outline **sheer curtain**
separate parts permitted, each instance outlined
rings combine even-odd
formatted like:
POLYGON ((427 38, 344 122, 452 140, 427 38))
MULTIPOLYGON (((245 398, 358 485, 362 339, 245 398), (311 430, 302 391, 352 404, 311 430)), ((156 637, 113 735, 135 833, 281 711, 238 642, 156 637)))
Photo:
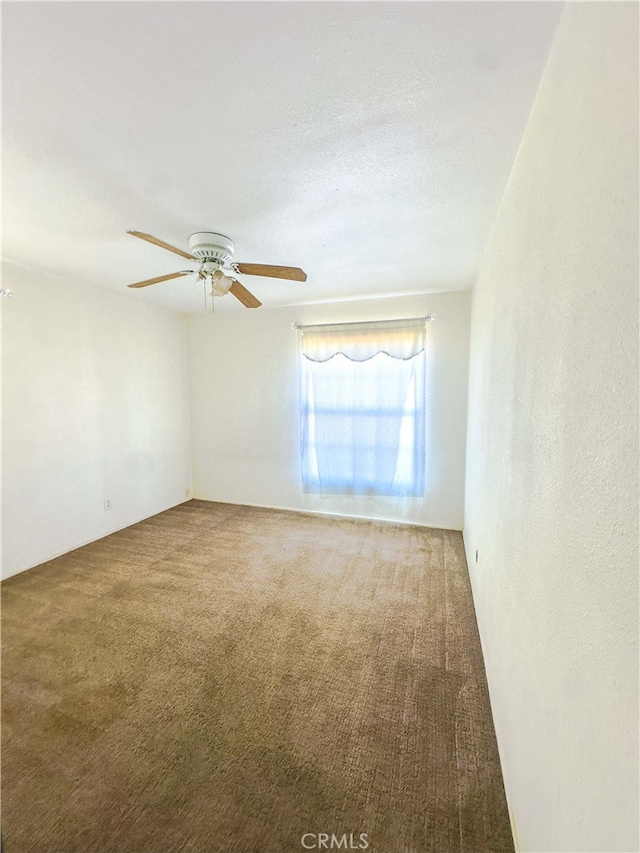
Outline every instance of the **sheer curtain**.
POLYGON ((408 496, 422 495, 424 491, 424 353, 425 319, 302 327, 301 414, 301 452, 303 489, 308 492, 408 496))

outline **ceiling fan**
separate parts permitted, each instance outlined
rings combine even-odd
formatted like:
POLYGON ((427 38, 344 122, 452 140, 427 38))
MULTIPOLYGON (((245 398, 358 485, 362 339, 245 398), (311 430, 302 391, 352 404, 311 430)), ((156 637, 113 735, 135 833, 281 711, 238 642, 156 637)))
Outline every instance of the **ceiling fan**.
POLYGON ((233 263, 234 244, 231 239, 221 234, 210 232, 196 232, 189 237, 190 252, 186 252, 146 233, 135 231, 126 232, 197 263, 196 268, 160 276, 128 285, 131 288, 140 288, 183 276, 197 275, 197 281, 211 282, 211 296, 222 296, 230 292, 247 308, 259 308, 262 303, 236 279, 225 274, 224 270, 229 270, 237 274, 271 277, 303 282, 308 278, 302 269, 294 267, 255 264, 233 263))

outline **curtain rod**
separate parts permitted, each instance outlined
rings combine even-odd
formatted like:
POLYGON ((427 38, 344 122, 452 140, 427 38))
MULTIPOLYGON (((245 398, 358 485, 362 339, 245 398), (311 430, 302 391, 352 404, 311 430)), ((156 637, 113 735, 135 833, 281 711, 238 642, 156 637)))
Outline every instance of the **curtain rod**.
MULTIPOLYGON (((338 325, 342 326, 359 325, 370 322, 393 322, 397 320, 396 318, 390 320, 368 321, 355 321, 344 323, 336 322, 338 323, 310 324, 305 325, 296 323, 292 323, 292 328, 296 330, 302 330, 306 328, 316 327, 319 328, 338 325)), ((435 320, 435 314, 431 314, 426 316, 421 317, 401 318, 400 322, 407 320, 422 320, 426 322, 430 322, 435 320)))

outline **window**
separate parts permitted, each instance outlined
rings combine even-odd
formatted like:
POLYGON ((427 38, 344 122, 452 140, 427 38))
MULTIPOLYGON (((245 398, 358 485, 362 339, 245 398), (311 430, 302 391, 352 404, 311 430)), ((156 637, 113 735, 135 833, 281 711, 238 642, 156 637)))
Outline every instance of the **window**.
POLYGON ((301 404, 301 448, 302 486, 306 493, 415 496, 424 494, 425 429, 424 410, 425 379, 424 372, 425 323, 423 319, 302 327, 301 404))

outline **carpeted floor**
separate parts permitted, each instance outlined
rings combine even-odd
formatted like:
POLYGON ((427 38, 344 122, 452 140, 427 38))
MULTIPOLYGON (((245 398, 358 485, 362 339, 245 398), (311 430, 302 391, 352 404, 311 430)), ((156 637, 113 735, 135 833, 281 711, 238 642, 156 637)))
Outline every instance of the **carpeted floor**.
POLYGON ((330 519, 263 509, 192 501, 3 582, 3 853, 302 853, 306 849, 365 849, 373 853, 486 853, 513 849, 461 536, 454 532, 367 521, 330 519))

